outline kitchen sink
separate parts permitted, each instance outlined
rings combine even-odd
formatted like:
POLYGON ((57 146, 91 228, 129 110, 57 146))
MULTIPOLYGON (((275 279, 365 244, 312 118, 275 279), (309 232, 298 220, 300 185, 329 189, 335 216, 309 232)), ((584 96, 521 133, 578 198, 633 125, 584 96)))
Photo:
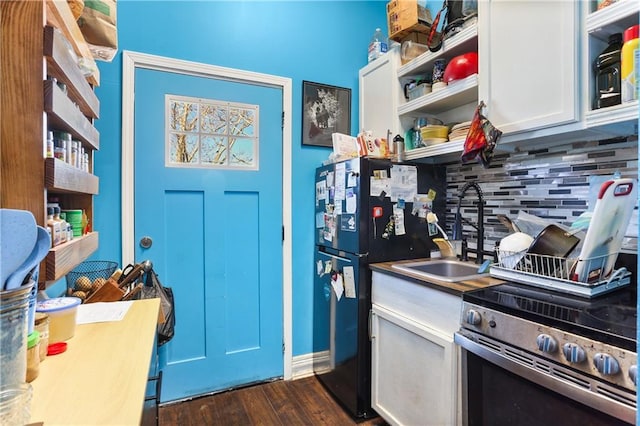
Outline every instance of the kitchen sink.
POLYGON ((449 282, 456 282, 480 278, 488 275, 488 273, 478 273, 479 265, 467 262, 449 259, 443 259, 439 260, 434 260, 397 264, 393 264, 392 268, 411 273, 416 274, 428 279, 434 279, 449 282))

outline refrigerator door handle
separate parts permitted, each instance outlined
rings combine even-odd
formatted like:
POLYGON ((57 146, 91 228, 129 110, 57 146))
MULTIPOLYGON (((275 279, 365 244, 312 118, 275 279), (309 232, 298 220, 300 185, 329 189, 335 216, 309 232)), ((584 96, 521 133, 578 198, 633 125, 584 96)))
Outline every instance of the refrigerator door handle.
POLYGON ((373 316, 374 314, 372 309, 369 310, 368 319, 368 331, 369 341, 372 341, 374 337, 373 335, 372 337, 372 324, 373 316))
POLYGON ((335 255, 332 255, 325 252, 319 251, 319 254, 334 259, 340 260, 345 262, 352 263, 350 259, 343 257, 335 255))

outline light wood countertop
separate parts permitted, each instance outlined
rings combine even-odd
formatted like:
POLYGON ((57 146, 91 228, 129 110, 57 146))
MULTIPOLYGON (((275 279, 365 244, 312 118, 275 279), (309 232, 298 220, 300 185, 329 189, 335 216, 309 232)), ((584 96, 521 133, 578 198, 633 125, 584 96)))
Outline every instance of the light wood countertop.
POLYGON ((402 261, 393 261, 370 264, 371 270, 407 279, 414 282, 445 292, 456 295, 460 295, 465 292, 503 283, 506 281, 500 279, 494 278, 487 275, 486 277, 458 282, 449 282, 432 279, 428 279, 420 275, 397 269, 391 266, 395 264, 410 263, 421 261, 428 261, 432 259, 425 258, 423 259, 414 259, 402 261))
POLYGON ((31 423, 44 422, 44 426, 53 425, 140 425, 158 317, 159 299, 135 300, 122 321, 78 325, 72 338, 68 340, 67 352, 53 356, 47 356, 40 366, 39 376, 32 382, 33 394, 31 405, 31 423))

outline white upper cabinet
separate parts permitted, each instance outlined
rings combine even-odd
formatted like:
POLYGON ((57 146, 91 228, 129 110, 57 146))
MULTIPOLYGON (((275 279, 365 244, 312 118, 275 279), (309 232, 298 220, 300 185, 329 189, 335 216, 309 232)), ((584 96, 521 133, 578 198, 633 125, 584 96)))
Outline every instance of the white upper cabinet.
POLYGON ((480 81, 479 96, 487 106, 486 115, 496 127, 503 131, 504 136, 581 121, 579 78, 579 55, 581 46, 580 13, 581 2, 568 1, 508 0, 490 0, 478 2, 479 27, 478 32, 479 67, 480 81))
POLYGON ((391 131, 391 138, 401 132, 398 120, 397 109, 401 93, 396 75, 399 61, 399 48, 397 45, 381 57, 373 61, 359 71, 359 118, 360 130, 372 130, 374 137, 387 137, 387 132, 391 131))
MULTIPOLYGON (((436 52, 426 52, 407 63, 401 64, 399 51, 370 63, 360 71, 360 128, 374 129, 376 135, 383 136, 388 129, 403 136, 412 128, 417 117, 435 117, 448 124, 470 120, 480 100, 486 104, 485 115, 503 134, 496 149, 512 149, 514 145, 525 145, 529 148, 548 146, 558 142, 604 139, 638 134, 638 101, 593 110, 595 91, 594 61, 607 45, 609 35, 622 32, 627 28, 638 23, 640 15, 640 0, 619 0, 598 11, 594 1, 570 0, 483 0, 478 2, 478 17, 468 21, 460 32, 444 40, 442 48, 436 52), (403 87, 409 82, 428 77, 437 58, 449 61, 458 54, 478 51, 479 72, 464 79, 453 82, 444 89, 409 100, 404 98, 403 87)), ((463 150, 465 138, 405 151, 405 159, 426 162, 441 162, 454 160, 463 150)))

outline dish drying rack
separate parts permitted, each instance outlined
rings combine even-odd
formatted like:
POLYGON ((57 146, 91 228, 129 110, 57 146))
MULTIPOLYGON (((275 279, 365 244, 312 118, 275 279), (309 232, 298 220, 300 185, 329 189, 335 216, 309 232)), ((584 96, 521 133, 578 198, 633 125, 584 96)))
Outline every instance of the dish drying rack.
POLYGON ((629 284, 631 273, 625 268, 609 271, 605 270, 607 264, 614 263, 618 253, 613 253, 586 259, 570 258, 559 257, 522 252, 512 252, 497 249, 498 263, 492 264, 490 268, 490 276, 533 286, 551 289, 584 297, 594 297, 611 291, 629 284), (589 273, 588 282, 580 282, 575 280, 575 271, 579 262, 588 262, 583 265, 585 270, 594 272, 589 273), (609 262, 611 257, 613 261, 609 262))

